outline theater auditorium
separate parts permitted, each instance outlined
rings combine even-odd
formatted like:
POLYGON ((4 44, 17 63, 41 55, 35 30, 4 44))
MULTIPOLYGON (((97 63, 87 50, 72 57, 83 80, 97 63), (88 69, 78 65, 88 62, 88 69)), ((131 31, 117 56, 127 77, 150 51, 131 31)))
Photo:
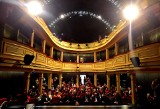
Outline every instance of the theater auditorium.
POLYGON ((59 109, 70 109, 79 108, 96 109, 100 108, 105 109, 160 109, 160 23, 160 0, 0 0, 0 88, 0 108, 3 109, 59 109))

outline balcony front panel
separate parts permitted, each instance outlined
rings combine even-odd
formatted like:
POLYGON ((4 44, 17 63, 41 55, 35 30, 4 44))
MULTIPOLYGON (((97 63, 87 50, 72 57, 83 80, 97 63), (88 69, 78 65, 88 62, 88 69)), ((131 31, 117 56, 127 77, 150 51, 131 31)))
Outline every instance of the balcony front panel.
POLYGON ((27 54, 34 55, 35 53, 36 52, 32 49, 19 43, 5 39, 4 38, 3 42, 2 46, 3 44, 3 49, 2 53, 0 57, 7 58, 14 60, 23 60, 23 59, 26 53, 27 54))
MULTIPOLYGON (((22 65, 18 67, 22 70, 22 68, 25 68, 25 71, 28 67, 30 69, 42 71, 48 71, 55 72, 53 71, 68 72, 104 72, 109 71, 128 70, 132 70, 135 68, 130 60, 131 57, 139 57, 141 64, 139 68, 148 67, 160 68, 160 44, 158 43, 152 44, 138 48, 132 51, 133 52, 128 52, 128 53, 115 56, 113 58, 103 61, 105 62, 85 63, 78 63, 55 61, 55 60, 51 58, 46 56, 46 54, 38 52, 28 46, 25 45, 17 42, 6 39, 3 39, 2 50, 0 56, 1 60, 0 67, 7 66, 13 67, 18 64, 17 63, 22 65), (30 66, 25 65, 23 61, 26 54, 34 55, 35 57, 30 66)), ((18 69, 17 65, 16 68, 17 69, 18 69)))
POLYGON ((39 64, 46 65, 46 55, 45 55, 41 53, 36 53, 36 64, 39 64))
POLYGON ((97 62, 95 63, 94 64, 94 69, 105 69, 105 62, 97 62))
POLYGON ((93 69, 94 63, 79 63, 79 71, 82 72, 89 72, 93 71, 93 69))
POLYGON ((114 67, 124 65, 126 64, 126 55, 119 55, 115 57, 114 60, 113 65, 114 67))

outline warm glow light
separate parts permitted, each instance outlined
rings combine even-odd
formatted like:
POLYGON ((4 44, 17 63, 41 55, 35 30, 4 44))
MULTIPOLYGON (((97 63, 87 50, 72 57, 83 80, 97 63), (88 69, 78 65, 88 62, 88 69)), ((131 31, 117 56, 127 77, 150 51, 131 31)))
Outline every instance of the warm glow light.
POLYGON ((28 5, 26 5, 30 14, 36 15, 40 15, 38 14, 42 13, 42 7, 40 2, 36 1, 32 1, 28 3, 26 4, 28 5))
POLYGON ((132 4, 128 6, 123 10, 124 17, 128 20, 132 21, 132 20, 136 19, 139 13, 139 11, 138 7, 132 4))

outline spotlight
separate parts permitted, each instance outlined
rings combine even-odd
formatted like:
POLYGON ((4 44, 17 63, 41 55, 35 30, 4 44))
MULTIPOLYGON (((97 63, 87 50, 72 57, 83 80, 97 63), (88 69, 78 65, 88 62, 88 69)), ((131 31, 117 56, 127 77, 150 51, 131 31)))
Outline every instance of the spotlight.
POLYGON ((128 20, 132 21, 132 20, 136 19, 139 13, 139 11, 138 7, 132 4, 128 6, 123 10, 124 17, 128 20))
POLYGON ((26 6, 28 9, 29 13, 35 15, 40 15, 38 14, 42 13, 43 10, 42 7, 41 3, 37 1, 31 1, 27 3, 26 6))

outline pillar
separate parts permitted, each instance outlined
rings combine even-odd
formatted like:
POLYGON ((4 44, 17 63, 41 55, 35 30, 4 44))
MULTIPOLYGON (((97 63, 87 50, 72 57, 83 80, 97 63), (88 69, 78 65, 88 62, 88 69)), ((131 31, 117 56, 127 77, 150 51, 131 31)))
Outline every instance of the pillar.
POLYGON ((62 80, 63 76, 62 78, 62 73, 60 73, 59 76, 59 86, 62 87, 62 80))
POLYGON ((39 93, 41 96, 42 92, 43 80, 43 73, 40 73, 39 76, 39 93))
POLYGON ((48 89, 52 89, 52 73, 51 73, 49 74, 48 75, 48 89))
POLYGON ((106 60, 109 59, 109 49, 107 47, 106 52, 106 60))
POLYGON ((43 40, 42 43, 42 52, 45 53, 46 44, 46 40, 43 40))
POLYGON ((53 47, 50 47, 50 57, 53 58, 53 47))
POLYGON ((77 63, 79 63, 79 54, 77 54, 77 63))
POLYGON ((79 86, 79 74, 77 74, 76 77, 76 84, 78 88, 79 86))
POLYGON ((132 30, 131 32, 132 24, 130 20, 129 25, 128 38, 129 51, 132 51, 133 49, 133 45, 132 34, 132 30))
POLYGON ((133 106, 135 103, 135 77, 136 79, 135 73, 131 73, 131 90, 132 102, 133 106))
POLYGON ((94 73, 94 85, 97 86, 97 75, 98 74, 94 73))
POLYGON ((20 39, 19 40, 20 32, 18 28, 17 35, 17 39, 15 40, 19 41, 20 39))
POLYGON ((97 60, 96 56, 96 52, 94 52, 94 62, 98 61, 97 60))
POLYGON ((116 41, 115 46, 115 55, 118 55, 118 43, 116 41))
POLYGON ((63 63, 63 51, 61 51, 61 53, 60 57, 61 55, 60 59, 63 63))
POLYGON ((142 41, 141 44, 142 42, 141 46, 145 45, 144 44, 144 33, 142 31, 141 36, 142 41))
POLYGON ((120 93, 121 92, 120 87, 120 74, 118 72, 116 75, 116 82, 117 92, 120 93))
POLYGON ((110 74, 108 74, 106 75, 107 79, 107 87, 109 91, 110 89, 110 74))
POLYGON ((25 84, 26 82, 25 87, 25 91, 28 93, 30 85, 30 73, 29 72, 25 72, 25 81, 26 79, 25 84))
POLYGON ((31 41, 30 46, 33 47, 34 43, 34 29, 31 35, 31 40, 30 38, 31 41))

